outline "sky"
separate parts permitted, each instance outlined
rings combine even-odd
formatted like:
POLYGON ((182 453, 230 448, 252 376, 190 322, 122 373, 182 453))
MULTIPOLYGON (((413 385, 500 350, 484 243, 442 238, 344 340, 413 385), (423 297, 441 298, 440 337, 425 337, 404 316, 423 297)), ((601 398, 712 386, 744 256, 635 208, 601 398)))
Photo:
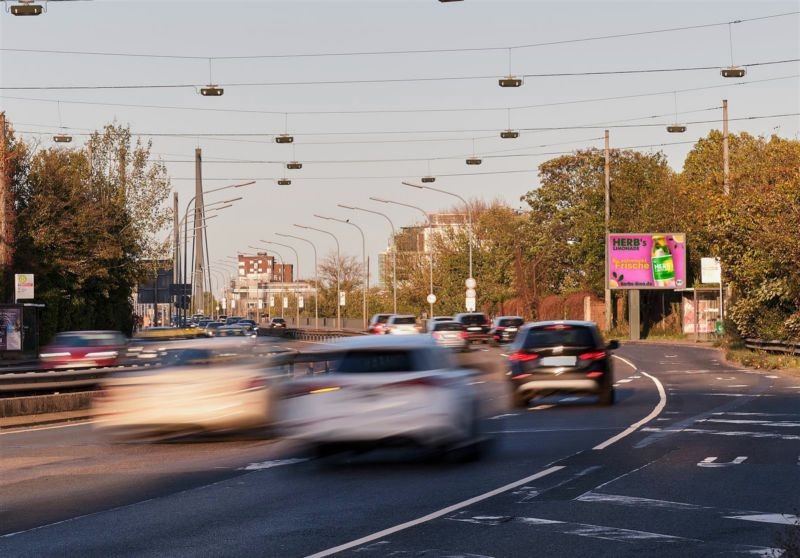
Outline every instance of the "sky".
MULTIPOLYGON (((709 25, 799 11, 798 2, 530 1, 478 0, 444 3, 435 0, 303 1, 91 1, 50 2, 44 15, 26 18, 0 13, 0 108, 21 136, 49 146, 52 134, 62 127, 76 135, 73 146, 82 144, 86 133, 114 120, 152 140, 154 157, 165 161, 183 212, 194 191, 194 149, 202 148, 205 190, 252 179, 255 186, 206 196, 206 204, 239 194, 245 198, 207 223, 211 261, 222 260, 266 239, 285 243, 275 232, 304 236, 316 243, 321 257, 336 248, 328 235, 293 227, 294 223, 325 229, 339 237, 343 253, 361 257, 361 238, 354 227, 313 217, 314 213, 351 220, 365 229, 373 283, 377 280, 377 253, 387 248, 389 224, 379 216, 337 208, 338 203, 386 212, 398 228, 421 222, 421 214, 412 209, 369 201, 371 195, 415 205, 433 213, 459 203, 448 195, 411 189, 400 183, 436 175, 434 186, 471 199, 500 200, 519 208, 521 196, 538 186, 537 167, 545 160, 576 149, 602 146, 603 128, 609 127, 611 146, 664 152, 673 168, 680 170, 691 143, 720 127, 722 99, 728 99, 732 132, 798 138, 800 127, 800 65, 796 62, 752 66, 741 80, 721 78, 718 68, 736 65, 800 59, 800 19, 797 14, 726 25, 709 25), (707 70, 571 76, 540 76, 552 74, 707 67, 707 70), (179 87, 96 89, 47 89, 56 86, 183 85, 179 87), (520 88, 500 88, 496 79, 508 74, 528 74, 520 88), (584 41, 572 40, 701 25, 694 29, 584 41), (216 99, 198 95, 197 87, 218 83, 226 92, 216 99), (664 127, 676 121, 688 124, 686 134, 668 134, 664 127), (293 145, 275 144, 274 135, 289 132, 296 138, 293 145), (498 132, 509 127, 522 131, 516 140, 501 139, 498 132), (485 158, 481 166, 466 166, 464 159, 474 153, 485 158), (302 170, 285 170, 282 161, 302 161, 302 170), (86 55, 77 51, 158 56, 86 55), (291 178, 291 186, 278 186, 277 178, 291 178), (789 116, 736 120, 769 114, 789 116)), ((300 255, 300 277, 313 276, 313 253, 307 243, 290 241, 300 255)), ((280 249, 286 262, 295 261, 290 250, 280 249)))

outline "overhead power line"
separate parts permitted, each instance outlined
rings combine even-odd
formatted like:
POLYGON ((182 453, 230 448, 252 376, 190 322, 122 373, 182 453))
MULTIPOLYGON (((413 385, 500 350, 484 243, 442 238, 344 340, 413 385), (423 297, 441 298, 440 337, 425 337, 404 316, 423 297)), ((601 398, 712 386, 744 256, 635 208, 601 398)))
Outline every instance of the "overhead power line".
POLYGON ((303 115, 383 114, 435 113, 466 112, 516 111, 557 106, 627 99, 698 91, 739 86, 799 78, 800 74, 791 75, 713 85, 653 92, 637 93, 607 97, 599 97, 583 99, 577 99, 529 105, 494 107, 427 108, 407 109, 366 109, 344 110, 300 111, 274 111, 250 109, 230 109, 207 107, 193 107, 170 105, 156 105, 60 99, 47 99, 23 97, 0 94, 0 98, 14 100, 20 100, 34 102, 138 108, 228 113, 257 114, 290 116, 303 115))
POLYGON ((694 25, 671 27, 604 35, 600 35, 534 43, 498 46, 430 49, 413 49, 374 51, 361 51, 265 54, 218 56, 137 53, 127 52, 65 50, 50 49, 0 48, 0 51, 46 54, 142 58, 188 60, 242 60, 331 57, 402 55, 504 51, 617 39, 726 26, 791 16, 796 15, 800 12, 794 11, 757 17, 694 25))
MULTIPOLYGON (((217 83, 218 87, 265 87, 327 85, 355 85, 401 83, 418 83, 448 81, 470 81, 496 79, 498 75, 484 75, 480 76, 442 76, 424 77, 335 80, 286 81, 272 82, 245 82, 217 83)), ((0 85, 0 90, 123 90, 200 88, 203 84, 197 83, 174 83, 172 84, 116 84, 94 85, 42 85, 12 86, 0 85)), ((696 66, 694 67, 658 68, 623 70, 569 72, 530 74, 519 74, 524 78, 579 77, 643 74, 717 70, 722 66, 696 66)), ((749 67, 784 64, 799 62, 800 58, 755 62, 740 65, 740 67, 749 67)))

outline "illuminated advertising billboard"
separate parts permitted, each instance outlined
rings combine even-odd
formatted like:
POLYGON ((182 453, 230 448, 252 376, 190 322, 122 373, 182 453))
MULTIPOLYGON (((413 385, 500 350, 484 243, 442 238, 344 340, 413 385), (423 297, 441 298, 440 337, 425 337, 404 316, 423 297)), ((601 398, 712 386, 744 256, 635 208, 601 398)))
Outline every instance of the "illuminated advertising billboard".
POLYGON ((606 273, 607 286, 611 289, 686 289, 686 235, 681 233, 624 234, 608 234, 608 261, 606 273))

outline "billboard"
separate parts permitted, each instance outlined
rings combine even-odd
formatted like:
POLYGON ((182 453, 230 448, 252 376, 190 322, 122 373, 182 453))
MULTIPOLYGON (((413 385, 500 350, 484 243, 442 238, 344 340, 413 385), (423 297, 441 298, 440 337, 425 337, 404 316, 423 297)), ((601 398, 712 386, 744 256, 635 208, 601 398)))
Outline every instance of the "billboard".
POLYGON ((686 235, 682 233, 661 233, 617 234, 608 234, 608 260, 606 274, 606 282, 609 289, 686 289, 686 235))
POLYGON ((18 351, 22 349, 22 306, 5 306, 0 309, 0 351, 18 351))

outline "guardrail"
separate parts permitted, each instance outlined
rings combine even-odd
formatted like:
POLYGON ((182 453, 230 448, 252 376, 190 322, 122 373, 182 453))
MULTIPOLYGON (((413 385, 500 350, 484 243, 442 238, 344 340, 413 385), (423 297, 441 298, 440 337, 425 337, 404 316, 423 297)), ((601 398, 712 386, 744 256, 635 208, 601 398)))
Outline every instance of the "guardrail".
POLYGON ((331 341, 345 337, 367 335, 363 332, 350 330, 333 330, 290 328, 285 329, 279 328, 259 328, 259 336, 267 336, 280 337, 290 339, 322 342, 331 341))
POLYGON ((800 343, 796 343, 779 341, 769 341, 749 338, 745 340, 745 345, 748 349, 755 350, 759 350, 769 352, 774 352, 795 355, 800 355, 800 343))

